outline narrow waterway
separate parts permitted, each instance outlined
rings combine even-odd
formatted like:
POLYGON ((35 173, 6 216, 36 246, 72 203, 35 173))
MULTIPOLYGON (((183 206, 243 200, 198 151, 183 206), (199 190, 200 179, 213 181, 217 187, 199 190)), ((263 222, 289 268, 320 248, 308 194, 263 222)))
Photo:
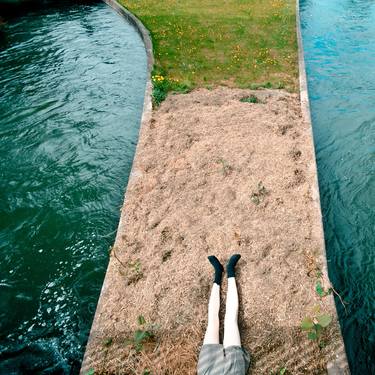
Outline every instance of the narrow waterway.
POLYGON ((318 169, 329 271, 332 282, 347 303, 346 309, 336 300, 349 362, 352 374, 375 374, 375 2, 370 0, 301 0, 301 20, 314 134, 317 156, 318 169))
POLYGON ((0 301, 0 374, 73 374, 78 372, 107 264, 109 247, 113 243, 124 193, 136 146, 143 102, 146 79, 146 55, 142 41, 137 32, 109 7, 101 2, 82 4, 64 3, 30 11, 23 15, 9 19, 0 39, 0 301))

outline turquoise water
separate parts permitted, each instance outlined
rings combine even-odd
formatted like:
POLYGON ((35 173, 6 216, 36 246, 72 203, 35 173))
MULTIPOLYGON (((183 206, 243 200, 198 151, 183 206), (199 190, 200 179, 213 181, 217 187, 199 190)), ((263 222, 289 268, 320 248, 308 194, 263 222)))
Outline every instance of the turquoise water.
POLYGON ((72 374, 78 372, 107 264, 109 247, 113 243, 124 193, 137 141, 146 80, 146 55, 142 41, 133 28, 103 2, 88 4, 62 4, 33 10, 24 15, 11 18, 0 40, 0 327, 0 374, 72 374))
POLYGON ((301 0, 301 20, 314 134, 315 140, 328 262, 330 277, 335 287, 348 303, 345 310, 337 299, 336 303, 339 314, 349 362, 353 374, 375 374, 375 2, 368 0, 301 0))

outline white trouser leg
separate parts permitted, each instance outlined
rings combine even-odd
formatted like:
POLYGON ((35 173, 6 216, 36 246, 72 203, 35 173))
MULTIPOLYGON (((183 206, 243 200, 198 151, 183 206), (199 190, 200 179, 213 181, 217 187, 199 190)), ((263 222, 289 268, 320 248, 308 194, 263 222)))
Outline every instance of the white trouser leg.
POLYGON ((238 315, 239 303, 236 282, 234 277, 230 277, 228 280, 228 288, 226 305, 226 309, 224 323, 224 337, 223 344, 224 348, 230 346, 241 346, 241 342, 239 330, 238 325, 238 315))
POLYGON ((203 344, 219 344, 219 320, 220 298, 220 287, 218 284, 214 283, 212 287, 208 308, 208 322, 203 344))

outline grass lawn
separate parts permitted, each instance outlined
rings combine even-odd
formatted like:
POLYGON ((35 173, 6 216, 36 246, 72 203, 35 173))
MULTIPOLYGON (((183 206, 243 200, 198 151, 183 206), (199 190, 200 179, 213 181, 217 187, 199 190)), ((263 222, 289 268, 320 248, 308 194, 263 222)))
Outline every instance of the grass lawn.
POLYGON ((166 89, 180 86, 190 88, 200 86, 208 87, 219 84, 245 88, 255 88, 261 86, 277 88, 285 88, 291 91, 297 91, 297 47, 295 27, 295 0, 159 0, 118 0, 122 5, 138 16, 151 33, 154 46, 155 65, 156 83, 163 83, 166 89))

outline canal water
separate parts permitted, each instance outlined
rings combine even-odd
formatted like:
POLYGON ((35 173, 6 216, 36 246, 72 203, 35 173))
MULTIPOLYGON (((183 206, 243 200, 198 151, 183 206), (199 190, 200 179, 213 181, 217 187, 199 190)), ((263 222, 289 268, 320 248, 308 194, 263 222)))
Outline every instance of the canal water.
POLYGON ((330 277, 335 287, 347 303, 345 310, 338 300, 336 302, 339 314, 350 367, 353 375, 375 374, 375 2, 371 0, 301 0, 301 21, 314 135, 315 140, 328 262, 330 277))
POLYGON ((108 260, 108 249, 114 240, 124 193, 137 141, 146 81, 146 53, 141 39, 135 30, 103 2, 74 4, 65 2, 60 4, 30 11, 26 14, 8 19, 6 27, 0 35, 0 348, 0 374, 73 374, 78 373, 108 260))

